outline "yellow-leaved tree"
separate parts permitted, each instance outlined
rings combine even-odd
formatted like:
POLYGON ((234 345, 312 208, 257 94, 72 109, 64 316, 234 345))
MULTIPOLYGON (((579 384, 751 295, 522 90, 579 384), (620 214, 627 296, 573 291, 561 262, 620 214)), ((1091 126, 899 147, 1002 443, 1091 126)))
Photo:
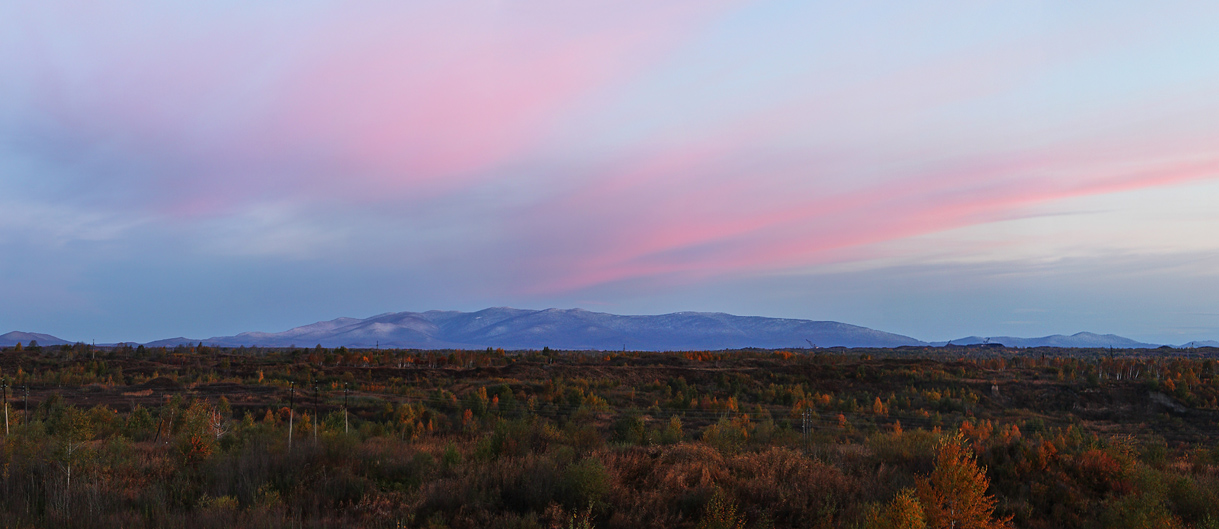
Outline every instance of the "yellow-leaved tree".
POLYGON ((1007 527, 1010 518, 995 519, 994 514, 996 500, 986 493, 989 483, 985 470, 977 465, 974 454, 966 443, 963 434, 959 433, 943 437, 937 447, 935 468, 930 475, 919 480, 916 485, 916 493, 929 529, 986 529, 1007 527))
POLYGON ((903 489, 884 509, 880 514, 877 521, 873 525, 878 529, 926 529, 925 513, 914 491, 910 489, 903 489))

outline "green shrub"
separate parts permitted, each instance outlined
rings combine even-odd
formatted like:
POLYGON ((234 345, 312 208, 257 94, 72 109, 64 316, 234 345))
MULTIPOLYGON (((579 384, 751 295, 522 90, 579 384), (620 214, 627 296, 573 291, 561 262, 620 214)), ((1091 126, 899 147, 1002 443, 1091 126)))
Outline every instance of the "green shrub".
POLYGON ((446 470, 450 470, 462 463, 463 458, 455 444, 450 442, 446 446, 441 456, 441 461, 442 467, 446 470))
POLYGON ((643 445, 648 443, 648 431, 646 428, 644 418, 635 413, 628 413, 618 418, 613 424, 611 428, 611 441, 614 442, 632 445, 643 445))
POLYGON ((658 439, 661 444, 669 445, 678 443, 682 441, 684 437, 681 419, 676 415, 672 415, 664 428, 660 433, 658 439))
POLYGON ((747 426, 737 421, 724 417, 715 424, 705 429, 702 435, 702 440, 723 454, 735 454, 743 448, 749 437, 747 426))
POLYGON ((575 509, 583 506, 600 504, 610 491, 611 485, 611 478, 609 472, 600 460, 592 457, 587 457, 567 467, 563 479, 564 503, 570 508, 575 509))

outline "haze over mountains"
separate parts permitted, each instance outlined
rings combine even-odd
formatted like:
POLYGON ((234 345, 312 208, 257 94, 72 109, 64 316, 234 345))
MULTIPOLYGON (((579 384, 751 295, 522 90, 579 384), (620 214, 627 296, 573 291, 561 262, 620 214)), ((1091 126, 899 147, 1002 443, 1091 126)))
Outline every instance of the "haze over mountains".
MULTIPOLYGON (((710 350, 752 347, 767 348, 802 348, 814 344, 818 346, 873 347, 968 345, 990 342, 1010 347, 1153 348, 1160 344, 1143 343, 1116 335, 1083 332, 1071 335, 1053 335, 1036 338, 971 336, 946 342, 925 342, 911 337, 838 322, 728 315, 723 313, 683 312, 659 315, 627 316, 573 309, 528 310, 503 307, 472 312, 442 311, 387 313, 364 319, 342 318, 319 322, 276 333, 252 332, 200 339, 180 337, 150 342, 148 346, 171 346, 201 342, 217 346, 308 347, 314 346, 363 348, 368 347, 436 349, 501 347, 507 349, 553 349, 640 350, 710 350)), ((0 336, 0 347, 37 340, 42 346, 70 343, 47 334, 13 332, 0 336)), ((1205 341, 1182 346, 1219 346, 1219 342, 1205 341)))

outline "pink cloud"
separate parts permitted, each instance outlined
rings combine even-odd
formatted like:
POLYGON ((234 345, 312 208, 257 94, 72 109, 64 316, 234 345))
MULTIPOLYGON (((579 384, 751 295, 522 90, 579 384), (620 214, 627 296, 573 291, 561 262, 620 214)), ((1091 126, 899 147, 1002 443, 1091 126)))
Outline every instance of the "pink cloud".
MULTIPOLYGON (((1117 116, 1112 108, 1088 107, 1061 119, 1042 116, 1040 124, 1004 110, 972 120, 960 113, 973 101, 1002 95, 1016 85, 1034 85, 1046 74, 1097 51, 1097 46, 1074 46, 1069 53, 1049 55, 1020 41, 994 49, 952 55, 872 77, 831 84, 811 96, 780 102, 661 143, 632 164, 591 174, 587 185, 539 208, 539 216, 518 223, 525 232, 532 229, 547 235, 541 272, 523 274, 522 282, 530 292, 554 293, 630 279, 666 277, 670 281, 691 281, 710 276, 803 266, 842 257, 844 249, 858 252, 868 245, 996 220, 1026 206, 1079 196, 1141 189, 1218 177, 1210 147, 1215 141, 1210 128, 1160 122, 1155 132, 1132 129, 1125 123, 1105 123, 1117 116), (953 117, 944 122, 934 121, 941 106, 953 117), (854 143, 851 134, 870 136, 865 147, 854 143), (996 120, 1011 119, 1014 132, 996 125, 996 120), (561 217, 563 227, 535 228, 561 217), (920 134, 943 134, 945 139, 926 141, 920 134), (790 153, 774 147, 779 145, 794 146, 790 153), (796 141, 811 130, 815 138, 796 141)), ((1121 121, 1164 112, 1164 102, 1153 100, 1121 107, 1121 121)))
MULTIPOLYGON (((686 193, 654 192, 665 185, 661 175, 651 182, 643 181, 624 194, 602 196, 603 204, 613 204, 626 193, 666 198, 640 211, 634 218, 618 217, 607 211, 587 212, 593 204, 582 199, 571 205, 597 220, 580 225, 595 244, 575 247, 569 254, 560 248, 550 269, 550 278, 534 285, 538 292, 559 292, 630 279, 670 277, 678 281, 692 281, 722 274, 781 269, 827 262, 841 257, 841 250, 862 249, 868 245, 997 220, 1022 207, 1080 196, 1120 192, 1219 178, 1219 159, 1144 161, 1137 166, 1089 156, 1046 153, 1038 156, 910 175, 881 184, 843 193, 787 197, 773 193, 768 202, 740 199, 752 187, 761 186, 765 177, 706 190, 693 185, 686 193)), ((571 210, 547 208, 550 215, 562 217, 571 210)), ((646 167, 665 167, 664 163, 649 161, 646 167)), ((630 172, 629 181, 640 173, 630 172)))
MULTIPOLYGON (((655 23, 632 33, 619 28, 588 27, 592 21, 580 20, 581 29, 565 27, 539 16, 439 11, 418 17, 393 17, 389 23, 372 23, 364 19, 330 29, 312 40, 328 43, 320 58, 285 84, 291 87, 269 129, 296 145, 314 145, 335 155, 348 168, 369 173, 390 188, 409 186, 417 193, 421 184, 452 185, 454 180, 521 155, 533 145, 555 119, 581 96, 632 68, 644 50, 657 43, 660 28, 655 23)), ((624 21, 607 21, 612 27, 624 21)))
MULTIPOLYGON (((732 71, 673 76, 680 88, 639 96, 642 110, 609 120, 611 130, 584 130, 579 120, 658 63, 731 2, 609 2, 597 5, 554 1, 513 3, 421 2, 338 9, 319 3, 287 15, 273 9, 232 18, 226 8, 127 10, 89 3, 61 13, 29 8, 18 38, 23 54, 0 57, 26 89, 31 111, 100 153, 129 161, 128 171, 95 171, 118 187, 145 189, 164 214, 189 218, 223 215, 247 197, 407 208, 443 194, 461 195, 517 169, 557 172, 548 158, 577 159, 570 174, 538 178, 544 188, 524 190, 533 212, 497 211, 472 231, 499 234, 522 255, 516 272, 525 288, 560 291, 634 278, 678 276, 684 279, 823 263, 841 250, 993 220, 1023 206, 1077 196, 1167 185, 1214 176, 1214 160, 1185 161, 1214 144, 1210 121, 1188 129, 1169 122, 1154 134, 1127 131, 1078 140, 1107 126, 1086 113, 1046 124, 1024 122, 1020 106, 975 104, 1027 85, 1103 45, 1076 46, 1049 58, 1044 50, 1076 35, 1074 26, 1031 48, 1019 31, 977 50, 911 49, 910 60, 838 70, 802 69, 804 56, 792 53, 792 75, 744 96, 727 88, 728 110, 715 106, 715 83, 732 84, 732 71), (612 162, 578 160, 586 144, 574 139, 575 152, 546 153, 558 131, 614 137, 614 123, 653 119, 659 133, 641 125, 621 149, 603 155, 612 162), (665 104, 681 105, 688 91, 710 92, 683 116, 704 112, 706 127, 665 121, 665 104), (766 99, 775 94, 799 94, 781 102, 766 99), (998 110, 975 117, 978 108, 998 110)), ((1090 107, 1089 112, 1127 117, 1109 108, 1090 107)), ((1055 104, 1077 102, 1070 92, 1055 104)))
POLYGON ((678 2, 659 7, 647 2, 573 3, 544 1, 527 3, 435 2, 336 8, 314 5, 291 11, 245 11, 238 17, 222 8, 136 10, 89 5, 78 10, 22 12, 30 25, 19 37, 31 59, 17 57, 31 103, 65 130, 133 158, 150 158, 170 166, 145 182, 174 203, 173 212, 206 212, 243 194, 305 193, 330 198, 346 195, 360 202, 402 196, 423 196, 461 188, 493 168, 528 157, 557 122, 592 93, 643 71, 712 15, 719 13, 731 2, 678 2))

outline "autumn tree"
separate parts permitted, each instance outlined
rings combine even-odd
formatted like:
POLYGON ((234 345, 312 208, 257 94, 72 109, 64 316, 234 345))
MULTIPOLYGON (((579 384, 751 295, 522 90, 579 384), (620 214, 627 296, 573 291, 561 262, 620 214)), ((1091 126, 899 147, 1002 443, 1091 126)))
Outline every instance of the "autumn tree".
POLYGON ((745 519, 738 511, 736 503, 725 496, 722 491, 716 489, 706 506, 703 516, 698 525, 698 529, 745 529, 745 519))
POLYGON ((927 527, 924 510, 914 490, 904 488, 879 514, 873 525, 878 529, 923 529, 927 527))
POLYGON ((65 474, 62 505, 65 512, 70 509, 71 489, 74 469, 84 462, 84 454, 82 450, 93 437, 93 432, 89 417, 74 406, 67 406, 59 410, 55 421, 54 428, 58 441, 55 445, 53 456, 65 474))
POLYGON ((963 434, 959 433, 943 437, 937 447, 935 468, 929 476, 918 480, 916 488, 917 498, 923 509, 927 528, 932 529, 985 529, 1006 527, 1008 518, 995 519, 993 513, 997 501, 986 493, 989 483, 984 469, 978 466, 972 450, 967 446, 963 434))

